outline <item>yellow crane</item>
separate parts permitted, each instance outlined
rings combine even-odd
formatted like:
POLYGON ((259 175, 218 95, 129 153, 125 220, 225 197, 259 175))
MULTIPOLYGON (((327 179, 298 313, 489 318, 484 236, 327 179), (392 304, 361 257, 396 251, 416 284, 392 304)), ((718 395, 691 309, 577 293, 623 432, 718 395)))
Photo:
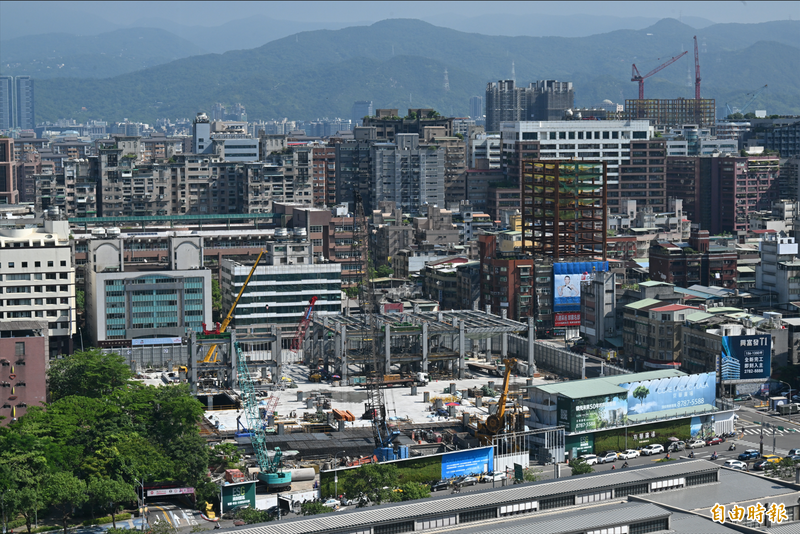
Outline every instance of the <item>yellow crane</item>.
MULTIPOLYGON (((232 319, 236 307, 254 273, 265 251, 263 249, 259 254, 244 283, 225 318, 216 333, 224 333, 232 319)), ((212 363, 216 362, 217 354, 217 344, 213 344, 209 349, 202 363, 212 363)))
POLYGON ((517 359, 511 358, 503 360, 505 367, 503 390, 498 403, 496 413, 488 416, 484 423, 480 424, 477 431, 477 436, 483 445, 491 445, 493 436, 501 434, 505 431, 507 425, 505 420, 506 412, 506 405, 511 374, 517 363, 517 359))

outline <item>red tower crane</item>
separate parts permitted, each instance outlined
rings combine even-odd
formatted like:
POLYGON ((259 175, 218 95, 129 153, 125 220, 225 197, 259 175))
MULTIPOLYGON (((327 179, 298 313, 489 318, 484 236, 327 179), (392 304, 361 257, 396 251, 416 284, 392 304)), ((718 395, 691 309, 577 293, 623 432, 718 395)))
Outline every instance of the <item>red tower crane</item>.
POLYGON ((697 37, 694 35, 694 46, 695 68, 695 99, 697 100, 701 99, 701 82, 700 69, 698 49, 697 37))
POLYGON ((639 72, 635 64, 632 65, 632 76, 631 80, 639 83, 639 100, 644 99, 644 80, 659 72, 679 59, 689 52, 685 51, 679 55, 674 57, 662 64, 643 76, 639 72))
POLYGON ((291 352, 297 352, 301 346, 310 322, 312 316, 313 308, 319 297, 313 296, 310 300, 307 308, 298 326, 291 344, 291 352))

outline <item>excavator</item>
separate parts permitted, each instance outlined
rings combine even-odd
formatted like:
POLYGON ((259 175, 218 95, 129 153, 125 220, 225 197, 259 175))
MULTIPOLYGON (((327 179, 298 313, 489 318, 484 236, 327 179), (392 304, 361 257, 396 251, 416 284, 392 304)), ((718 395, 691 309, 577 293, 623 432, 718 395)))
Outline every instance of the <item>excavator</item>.
POLYGON ((505 433, 509 426, 514 427, 513 421, 506 420, 515 416, 506 413, 506 405, 511 374, 517 363, 517 359, 511 358, 503 360, 505 368, 503 386, 503 390, 497 405, 497 409, 496 413, 488 416, 484 422, 480 424, 476 432, 476 436, 484 446, 492 445, 492 437, 505 433))
MULTIPOLYGON (((225 333, 232 318, 237 305, 254 273, 265 251, 263 249, 259 254, 255 262, 243 284, 227 315, 221 324, 220 324, 213 330, 206 330, 203 323, 204 335, 217 335, 225 333)), ((217 345, 213 344, 209 349, 202 363, 212 363, 216 362, 217 356, 217 345)))

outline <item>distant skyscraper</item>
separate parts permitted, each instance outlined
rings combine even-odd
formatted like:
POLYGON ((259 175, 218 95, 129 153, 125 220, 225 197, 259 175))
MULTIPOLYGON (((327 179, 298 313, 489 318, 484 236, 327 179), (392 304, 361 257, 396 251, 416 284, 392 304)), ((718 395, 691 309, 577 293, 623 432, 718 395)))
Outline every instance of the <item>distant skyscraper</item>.
POLYGON ((351 118, 354 127, 362 125, 362 117, 374 115, 373 105, 373 101, 357 101, 352 105, 351 118))
POLYGON ((15 109, 16 122, 15 126, 22 129, 33 129, 35 125, 34 92, 34 81, 28 76, 17 76, 15 79, 15 97, 16 111, 15 109))
POLYGON ((6 130, 12 128, 14 120, 13 115, 13 78, 10 76, 0 76, 0 130, 6 130))
POLYGON ((446 92, 450 90, 449 80, 448 73, 447 69, 445 67, 444 74, 444 91, 446 92))
POLYGON ((211 116, 211 120, 223 120, 226 112, 225 106, 221 103, 215 103, 212 109, 211 116))
POLYGON ((474 96, 470 98, 469 107, 469 116, 474 119, 481 118, 483 115, 483 98, 480 96, 474 96))

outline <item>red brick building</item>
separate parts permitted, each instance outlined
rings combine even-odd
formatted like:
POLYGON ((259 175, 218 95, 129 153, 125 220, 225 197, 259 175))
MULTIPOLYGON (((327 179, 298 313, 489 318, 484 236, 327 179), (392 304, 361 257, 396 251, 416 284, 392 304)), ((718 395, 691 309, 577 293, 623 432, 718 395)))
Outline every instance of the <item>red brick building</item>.
POLYGON ((11 421, 24 415, 30 406, 40 406, 45 402, 47 389, 46 374, 49 350, 48 335, 48 324, 45 322, 25 321, 0 321, 0 418, 0 425, 8 425, 11 421))
POLYGON ((516 320, 522 320, 531 314, 533 288, 532 271, 533 262, 531 258, 522 255, 518 252, 503 255, 498 249, 497 236, 484 234, 479 236, 480 266, 480 307, 484 310, 486 305, 491 305, 492 313, 499 315, 503 309, 507 310, 507 317, 516 320))
POLYGON ((650 278, 655 281, 671 283, 684 288, 696 284, 736 289, 738 253, 723 248, 711 247, 709 241, 709 231, 699 230, 695 225, 688 243, 673 243, 665 241, 654 242, 649 249, 649 262, 650 278))

